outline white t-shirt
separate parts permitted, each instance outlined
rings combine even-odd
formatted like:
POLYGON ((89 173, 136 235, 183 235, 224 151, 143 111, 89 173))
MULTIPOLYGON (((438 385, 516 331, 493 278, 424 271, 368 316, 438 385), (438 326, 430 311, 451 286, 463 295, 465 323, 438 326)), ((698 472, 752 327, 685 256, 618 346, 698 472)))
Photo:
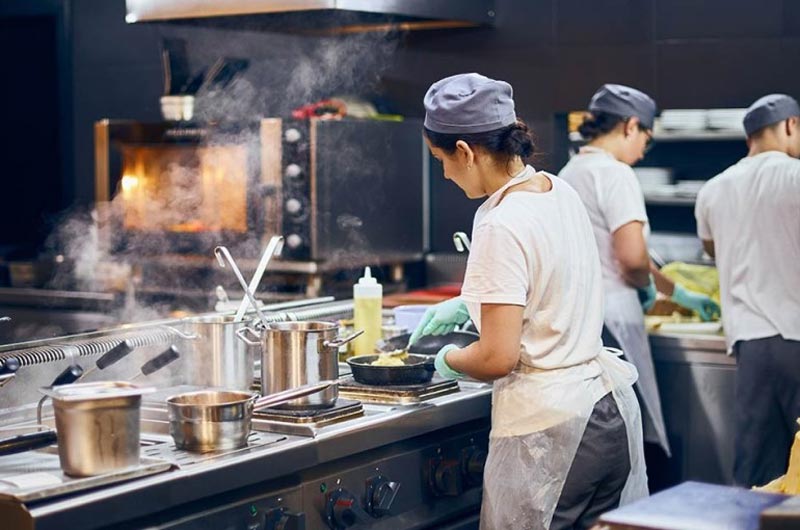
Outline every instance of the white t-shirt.
POLYGON ((714 241, 717 268, 719 272, 723 323, 729 350, 738 341, 768 337, 779 334, 790 340, 800 340, 800 162, 781 152, 770 151, 743 159, 706 183, 698 194, 695 210, 699 238, 714 241))
MULTIPOLYGON (((475 214, 472 243, 461 295, 476 326, 481 330, 480 305, 490 303, 524 306, 520 362, 530 367, 546 370, 568 367, 588 362, 596 357, 602 346, 603 298, 597 249, 586 212, 577 194, 559 178, 546 174, 554 186, 549 192, 512 191, 504 195, 506 188, 528 180, 536 174, 536 169, 527 167, 486 200, 475 214)), ((588 377, 599 375, 599 368, 594 367, 588 377)))
POLYGON ((645 240, 649 237, 650 232, 643 195, 637 178, 631 167, 615 158, 608 152, 598 148, 586 146, 566 164, 558 175, 575 189, 585 206, 590 219, 600 258, 604 286, 608 293, 618 290, 633 289, 624 280, 613 248, 613 232, 632 221, 642 221, 645 240))

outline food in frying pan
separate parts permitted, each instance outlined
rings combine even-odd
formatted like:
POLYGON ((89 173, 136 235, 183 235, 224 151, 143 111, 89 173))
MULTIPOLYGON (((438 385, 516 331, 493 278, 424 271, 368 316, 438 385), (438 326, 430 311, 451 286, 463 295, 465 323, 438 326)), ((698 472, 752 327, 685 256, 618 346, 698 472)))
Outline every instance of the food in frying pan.
POLYGON ((371 366, 401 366, 405 365, 405 360, 408 356, 407 350, 403 349, 400 349, 389 352, 383 352, 379 354, 377 359, 371 363, 371 366))

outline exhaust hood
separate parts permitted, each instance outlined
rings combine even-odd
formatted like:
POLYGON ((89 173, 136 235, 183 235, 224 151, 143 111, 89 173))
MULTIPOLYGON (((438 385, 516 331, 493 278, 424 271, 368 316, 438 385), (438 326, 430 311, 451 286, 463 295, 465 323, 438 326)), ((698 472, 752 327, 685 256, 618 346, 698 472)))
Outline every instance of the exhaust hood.
POLYGON ((370 29, 396 27, 400 29, 436 29, 452 27, 470 27, 493 24, 494 18, 494 0, 257 0, 126 0, 127 13, 126 22, 131 23, 150 21, 199 21, 244 16, 248 19, 258 18, 268 26, 291 26, 302 29, 336 28, 344 32, 370 29))

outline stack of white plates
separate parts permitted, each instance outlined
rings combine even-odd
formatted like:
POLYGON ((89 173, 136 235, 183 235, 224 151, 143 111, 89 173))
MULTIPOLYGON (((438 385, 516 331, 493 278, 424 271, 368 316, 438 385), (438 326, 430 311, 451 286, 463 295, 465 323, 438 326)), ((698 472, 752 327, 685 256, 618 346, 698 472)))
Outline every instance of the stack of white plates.
POLYGON ((713 129, 726 130, 734 130, 739 131, 743 130, 743 119, 747 109, 741 108, 734 108, 730 109, 709 109, 707 114, 708 120, 708 127, 713 129))
POLYGON ((642 191, 646 193, 654 190, 666 185, 670 185, 672 181, 672 169, 663 167, 635 167, 634 171, 640 184, 642 191))
POLYGON ((674 109, 663 111, 660 118, 660 123, 662 128, 668 130, 695 131, 702 130, 707 127, 707 111, 704 109, 674 109))

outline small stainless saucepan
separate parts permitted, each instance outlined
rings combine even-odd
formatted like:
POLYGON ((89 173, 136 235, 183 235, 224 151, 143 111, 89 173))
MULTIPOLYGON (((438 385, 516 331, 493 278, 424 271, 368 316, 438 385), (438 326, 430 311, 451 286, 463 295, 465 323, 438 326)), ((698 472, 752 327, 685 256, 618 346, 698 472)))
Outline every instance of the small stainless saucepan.
POLYGON ((337 383, 337 381, 323 381, 315 384, 307 385, 261 397, 257 393, 219 390, 201 391, 180 394, 167 398, 170 423, 170 432, 177 448, 195 452, 206 452, 237 449, 247 445, 247 439, 250 433, 253 411, 287 402, 291 400, 324 391, 337 383))

